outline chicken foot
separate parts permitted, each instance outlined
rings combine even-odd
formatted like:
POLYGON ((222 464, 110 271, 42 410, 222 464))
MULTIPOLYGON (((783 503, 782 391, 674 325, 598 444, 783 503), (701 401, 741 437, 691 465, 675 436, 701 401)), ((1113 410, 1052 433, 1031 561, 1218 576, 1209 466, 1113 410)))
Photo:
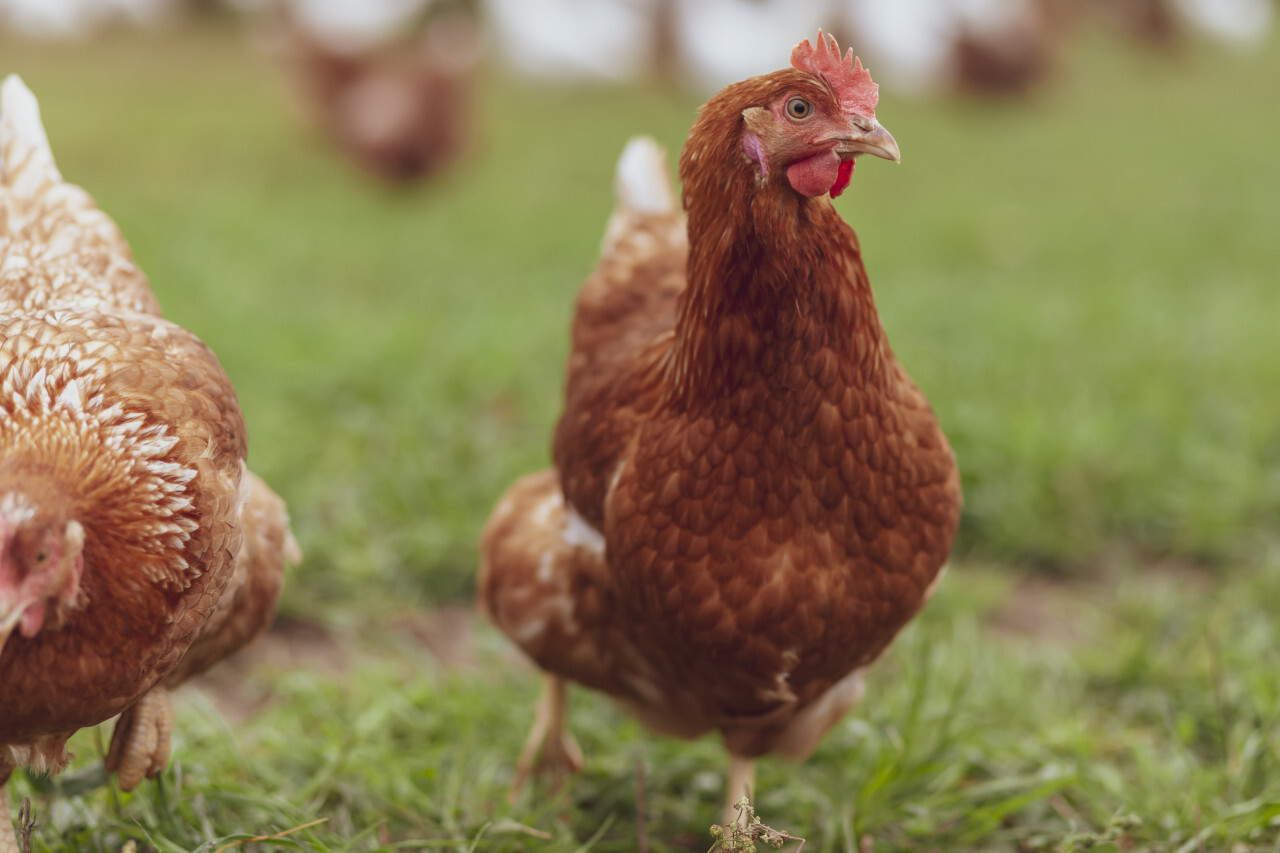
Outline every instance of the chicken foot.
POLYGON ((167 764, 170 752, 174 719, 167 688, 158 685, 146 694, 133 706, 122 713, 116 725, 104 764, 107 773, 117 773, 120 789, 131 792, 145 778, 154 779, 167 764))
POLYGON ((568 773, 579 771, 583 765, 583 756, 580 748, 566 728, 566 685, 564 679, 551 675, 544 675, 543 690, 536 707, 534 722, 517 761, 515 777, 508 797, 514 800, 533 773, 551 775, 553 789, 559 789, 568 773))
POLYGON ((729 826, 737 819, 738 811, 736 805, 744 796, 754 802, 755 774, 755 760, 746 758, 730 753, 730 766, 726 791, 726 800, 722 816, 722 825, 729 826))

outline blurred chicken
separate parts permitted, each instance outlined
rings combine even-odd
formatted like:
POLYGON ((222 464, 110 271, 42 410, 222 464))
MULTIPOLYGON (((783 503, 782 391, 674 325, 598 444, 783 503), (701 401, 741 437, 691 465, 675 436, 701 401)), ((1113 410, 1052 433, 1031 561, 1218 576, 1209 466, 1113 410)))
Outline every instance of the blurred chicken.
MULTIPOLYGON (((127 791, 166 764, 173 721, 166 690, 247 643, 268 627, 280 592, 284 562, 299 560, 282 501, 245 468, 245 428, 233 389, 211 351, 193 335, 163 318, 118 229, 81 188, 63 182, 48 146, 35 98, 15 76, 0 88, 0 791, 16 766, 57 773, 71 759, 65 744, 74 731, 121 714, 105 764, 127 791)), ((0 820, 0 853, 17 850, 10 822, 0 820)))
POLYGON ((982 7, 990 9, 983 15, 962 16, 958 21, 951 50, 951 74, 956 88, 963 92, 981 95, 1024 95, 1047 78, 1054 68, 1060 44, 1068 33, 1064 15, 1051 0, 1027 0, 1023 2, 983 3, 982 7))
POLYGON ((770 752, 803 759, 862 693, 861 675, 924 604, 938 578, 957 528, 962 496, 953 455, 923 394, 895 360, 877 314, 856 236, 827 199, 845 190, 860 153, 899 161, 898 144, 876 119, 877 87, 863 68, 821 36, 794 49, 791 68, 729 86, 703 106, 679 160, 686 217, 679 213, 661 154, 650 140, 632 141, 618 163, 618 206, 606 230, 602 260, 577 297, 564 413, 554 436, 554 468, 524 477, 499 501, 481 536, 480 601, 492 621, 547 673, 545 691, 516 773, 517 788, 537 768, 561 774, 580 765, 581 754, 564 728, 565 679, 604 691, 656 731, 684 738, 719 729, 731 757, 728 803, 750 790, 755 758, 770 752))
POLYGON ((898 0, 890 5, 872 0, 841 0, 845 14, 880 63, 887 67, 896 89, 953 90, 980 95, 1025 94, 1048 77, 1058 60, 1059 46, 1068 32, 1063 7, 1071 0, 898 0))
POLYGON ((1206 35, 1233 47, 1258 48, 1264 44, 1274 24, 1275 0, 1093 0, 1089 9, 1135 40, 1159 47, 1170 47, 1189 34, 1206 35))
POLYGON ((434 19, 422 35, 413 39, 388 39, 374 44, 346 43, 316 34, 290 16, 280 24, 279 53, 306 114, 356 166, 391 183, 408 182, 437 173, 457 160, 471 142, 473 121, 472 90, 480 53, 479 37, 474 25, 461 15, 434 19))
POLYGON ((1094 0, 1087 8, 1124 35, 1141 43, 1162 48, 1168 48, 1176 43, 1179 35, 1180 23, 1170 0, 1094 0))

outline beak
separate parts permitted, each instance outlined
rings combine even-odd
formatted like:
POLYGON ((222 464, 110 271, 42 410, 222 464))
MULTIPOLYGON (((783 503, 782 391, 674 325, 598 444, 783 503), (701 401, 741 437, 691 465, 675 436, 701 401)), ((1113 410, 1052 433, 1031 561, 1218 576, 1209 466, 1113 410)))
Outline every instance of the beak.
POLYGON ((901 164, 901 157, 899 147, 890 132, 874 119, 870 119, 870 130, 862 130, 854 126, 852 133, 847 136, 842 135, 838 139, 836 151, 842 157, 851 157, 858 154, 869 154, 901 164))
POLYGON ((25 608, 25 602, 13 600, 0 604, 0 654, 2 654, 8 638, 20 620, 25 608))

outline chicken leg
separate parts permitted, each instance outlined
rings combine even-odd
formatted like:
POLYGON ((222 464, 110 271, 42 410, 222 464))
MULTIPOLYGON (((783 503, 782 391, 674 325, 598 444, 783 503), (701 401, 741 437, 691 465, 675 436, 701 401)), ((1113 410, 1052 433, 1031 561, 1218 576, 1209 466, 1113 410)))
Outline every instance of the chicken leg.
POLYGON ((734 822, 738 815, 736 805, 744 796, 754 801, 755 774, 755 761, 730 753, 730 767, 726 792, 726 800, 722 816, 722 825, 729 826, 734 822))
POLYGON ((154 778, 166 765, 169 759, 174 719, 168 691, 164 686, 157 686, 147 693, 133 706, 121 714, 115 728, 104 764, 107 773, 117 772, 120 789, 131 792, 144 778, 154 778))
POLYGON ((551 775, 553 788, 559 788, 568 773, 579 771, 584 763, 580 747, 565 727, 566 703, 566 683, 561 677, 544 675, 543 691, 537 703, 534 722, 520 755, 509 796, 513 800, 534 773, 551 775))

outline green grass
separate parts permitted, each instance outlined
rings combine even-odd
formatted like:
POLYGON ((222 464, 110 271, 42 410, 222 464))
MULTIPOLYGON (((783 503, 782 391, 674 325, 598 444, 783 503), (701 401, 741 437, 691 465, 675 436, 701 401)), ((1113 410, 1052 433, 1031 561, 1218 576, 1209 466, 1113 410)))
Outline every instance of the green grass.
MULTIPOLYGON (((1046 850, 1273 851, 1280 843, 1280 689, 1274 676, 1280 639, 1280 562, 1231 585, 1211 589, 1212 578, 1128 570, 1104 586, 1067 595, 1011 581, 1007 572, 971 567, 957 573, 871 676, 865 704, 830 733, 813 758, 799 766, 763 761, 756 807, 767 823, 808 840, 807 851, 853 851, 869 835, 876 851, 951 850, 1046 850), (1043 621, 1034 633, 1018 626, 1016 614, 1040 608, 1043 621)), ((682 744, 649 736, 597 694, 572 692, 571 723, 587 755, 587 767, 557 796, 537 787, 511 806, 504 799, 536 690, 535 674, 513 663, 501 638, 482 630, 463 664, 444 667, 403 631, 362 640, 344 636, 348 664, 336 671, 262 663, 213 692, 207 685, 179 693, 176 762, 161 780, 127 796, 100 786, 101 735, 80 734, 78 769, 41 785, 36 810, 44 823, 35 850, 115 851, 129 837, 163 850, 191 850, 222 836, 275 833, 323 817, 328 822, 293 836, 294 849, 321 851, 414 849, 575 851, 634 850, 638 766, 645 765, 647 828, 653 850, 707 849, 728 762, 714 738, 682 744), (229 725, 213 703, 227 695, 271 698, 248 725, 229 725)), ((34 784, 17 775, 16 797, 29 793, 34 784)))
MULTIPOLYGON (((899 355, 929 395, 959 455, 968 497, 957 564, 938 598, 874 672, 867 699, 800 768, 765 762, 758 808, 767 823, 810 840, 806 850, 921 850, 1276 850, 1280 833, 1280 693, 1275 676, 1280 593, 1280 354, 1275 291, 1280 265, 1280 112, 1272 107, 1280 46, 1246 57, 1193 48, 1172 59, 1124 53, 1109 43, 1081 43, 1064 76, 1033 102, 911 101, 886 92, 879 114, 904 148, 904 166, 865 161, 839 207, 858 229, 884 321, 899 355), (1024 590, 1026 565, 1072 570, 1087 580, 1024 590), (1212 567, 1169 572, 1140 568, 1152 562, 1212 567), (1019 611, 1037 632, 1008 628, 1019 611)), ((259 849, 633 850, 637 765, 644 762, 652 848, 706 850, 722 784, 723 753, 712 739, 685 745, 650 737, 599 697, 575 693, 573 722, 590 763, 562 795, 503 799, 537 686, 496 635, 483 629, 465 666, 444 667, 390 623, 429 603, 466 601, 473 587, 474 539, 496 497, 517 474, 544 465, 559 398, 570 299, 592 265, 609 207, 612 164, 628 135, 651 132, 673 151, 681 144, 697 99, 639 88, 546 90, 492 76, 481 90, 481 146, 457 171, 420 191, 395 192, 364 182, 294 121, 275 73, 240 34, 214 27, 64 46, 0 41, 0 71, 18 70, 38 94, 63 174, 86 187, 121 224, 169 316, 209 341, 235 380, 251 431, 251 464, 288 499, 307 561, 291 576, 282 610, 330 625, 350 660, 335 674, 324 661, 257 664, 240 679, 181 693, 174 767, 132 796, 100 784, 100 733, 81 733, 72 770, 50 781, 14 776, 15 796, 35 794, 38 850, 118 850, 127 838, 159 851, 203 849, 328 819, 259 849), (244 723, 229 724, 217 705, 230 692, 268 702, 244 723)))

